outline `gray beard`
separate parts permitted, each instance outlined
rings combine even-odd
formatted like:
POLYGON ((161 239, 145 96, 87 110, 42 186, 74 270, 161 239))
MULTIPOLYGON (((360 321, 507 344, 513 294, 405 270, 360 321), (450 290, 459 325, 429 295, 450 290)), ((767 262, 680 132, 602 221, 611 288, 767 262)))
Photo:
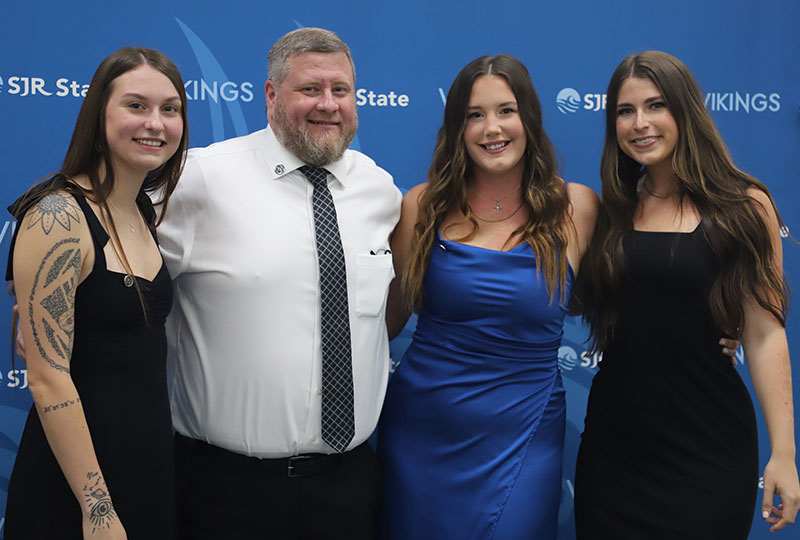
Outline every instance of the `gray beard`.
POLYGON ((344 130, 338 138, 334 140, 327 138, 316 140, 305 126, 295 127, 291 125, 288 115, 284 106, 279 101, 276 102, 272 127, 277 139, 290 151, 304 162, 311 166, 320 167, 339 160, 352 141, 357 130, 358 121, 356 116, 355 126, 349 130, 344 130))

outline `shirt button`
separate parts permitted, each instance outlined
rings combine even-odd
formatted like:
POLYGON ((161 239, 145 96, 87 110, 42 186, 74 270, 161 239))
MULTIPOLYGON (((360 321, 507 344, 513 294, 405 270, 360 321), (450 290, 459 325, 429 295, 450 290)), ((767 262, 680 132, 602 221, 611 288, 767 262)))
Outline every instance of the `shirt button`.
POLYGON ((323 392, 323 389, 320 387, 317 391, 317 395, 320 396, 322 396, 323 392))
POLYGON ((311 442, 316 442, 317 440, 317 436, 315 435, 311 437, 311 442))

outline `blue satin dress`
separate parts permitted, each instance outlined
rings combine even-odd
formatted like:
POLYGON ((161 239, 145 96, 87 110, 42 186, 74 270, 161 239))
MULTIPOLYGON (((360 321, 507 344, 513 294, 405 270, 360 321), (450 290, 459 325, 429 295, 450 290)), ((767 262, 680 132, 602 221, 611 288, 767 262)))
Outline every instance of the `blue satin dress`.
MULTIPOLYGON (((529 244, 525 243, 503 252, 436 239, 424 283, 424 299, 413 340, 390 381, 379 428, 378 451, 384 477, 381 525, 383 538, 400 540, 449 539, 555 539, 561 488, 562 455, 565 423, 565 400, 557 359, 567 309, 557 292, 552 304, 529 244)), ((568 299, 573 277, 570 268, 566 294, 568 299)))

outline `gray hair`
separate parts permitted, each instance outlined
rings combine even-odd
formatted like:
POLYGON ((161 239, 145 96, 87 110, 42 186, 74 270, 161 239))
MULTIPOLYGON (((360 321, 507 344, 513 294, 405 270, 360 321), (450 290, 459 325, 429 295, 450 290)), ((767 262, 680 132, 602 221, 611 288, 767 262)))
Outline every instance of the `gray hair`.
POLYGON ((309 27, 295 30, 284 35, 272 46, 268 54, 268 78, 278 88, 288 74, 291 55, 308 52, 331 53, 344 53, 349 61, 355 81, 355 69, 350 50, 337 34, 326 29, 309 27))

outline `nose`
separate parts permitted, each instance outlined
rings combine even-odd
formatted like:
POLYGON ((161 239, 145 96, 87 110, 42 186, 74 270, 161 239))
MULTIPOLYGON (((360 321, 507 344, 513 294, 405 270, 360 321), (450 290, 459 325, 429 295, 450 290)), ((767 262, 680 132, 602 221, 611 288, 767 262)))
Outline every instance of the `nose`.
POLYGON ((159 132, 163 130, 164 124, 162 119, 160 110, 156 109, 152 109, 147 116, 145 120, 145 128, 155 132, 159 132))
POLYGON ((318 110, 330 113, 336 112, 338 109, 338 105, 336 101, 330 88, 328 88, 321 91, 320 98, 317 104, 317 108, 318 110))
POLYGON ((486 135, 493 135, 501 133, 501 127, 500 122, 495 115, 490 114, 486 116, 484 124, 484 131, 486 135))
POLYGON ((647 128, 649 124, 648 119, 643 111, 636 111, 635 115, 634 124, 633 128, 639 130, 647 128))

